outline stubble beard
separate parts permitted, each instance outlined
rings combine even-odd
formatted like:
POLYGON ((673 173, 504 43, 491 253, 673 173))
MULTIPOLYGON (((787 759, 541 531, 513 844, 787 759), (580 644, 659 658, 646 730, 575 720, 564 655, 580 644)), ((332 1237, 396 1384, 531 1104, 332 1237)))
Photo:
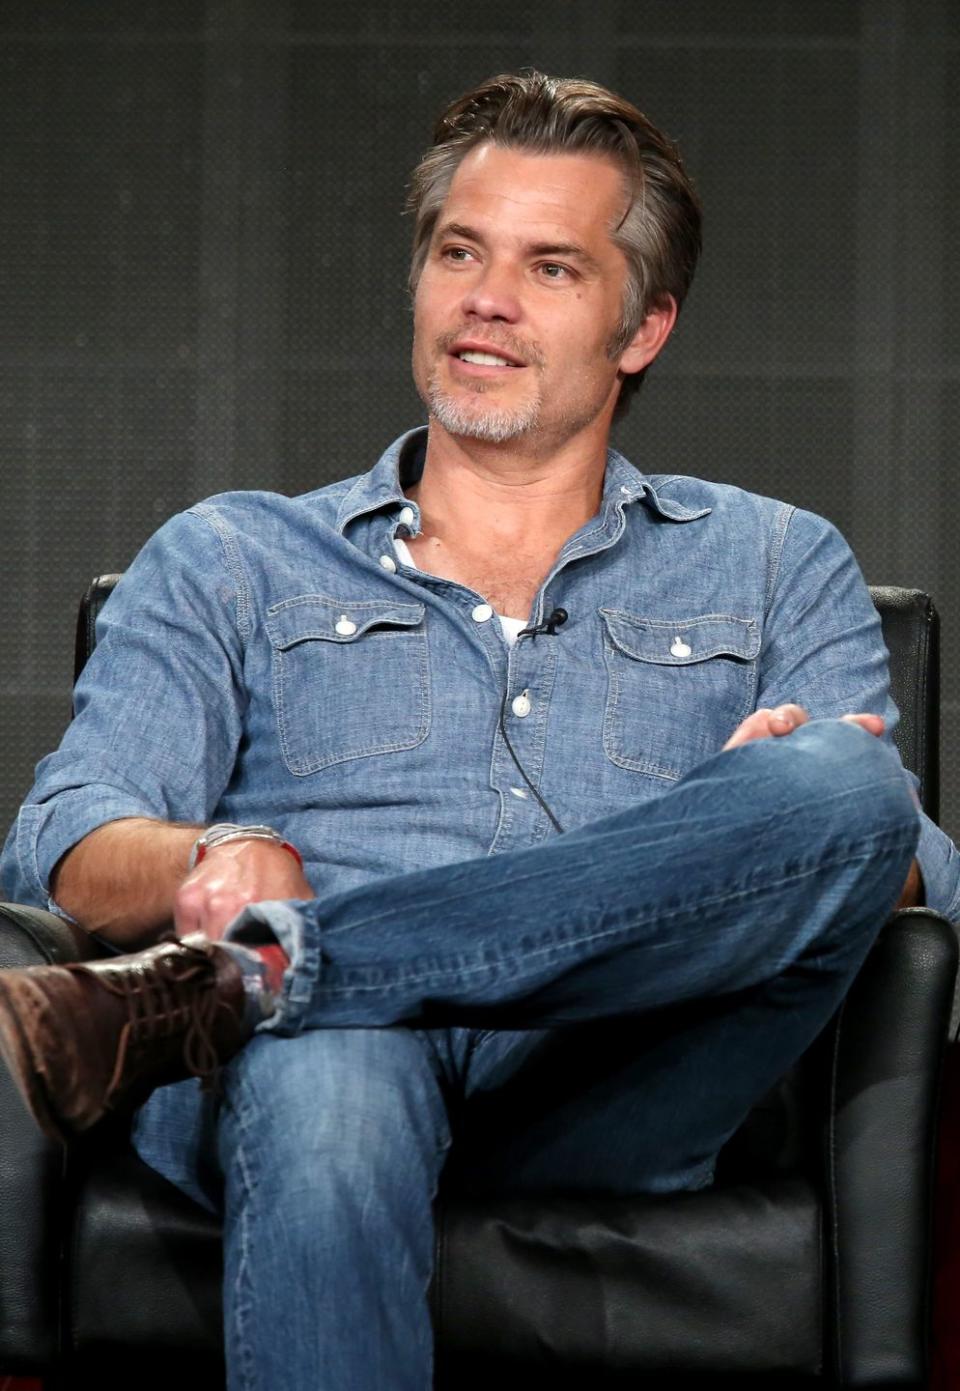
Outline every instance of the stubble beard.
MULTIPOLYGON (((452 435, 499 445, 525 437, 540 436, 537 442, 539 449, 565 440, 589 424, 597 413, 599 402, 578 400, 573 392, 573 400, 557 419, 545 421, 541 373, 546 361, 539 345, 504 342, 501 346, 525 360, 524 371, 536 373, 528 400, 512 407, 505 407, 488 398, 490 389, 484 381, 477 381, 465 390, 452 391, 443 386, 441 361, 436 362, 424 388, 420 394, 431 415, 445 431, 452 435)), ((462 330, 442 335, 436 342, 437 354, 444 355, 462 335, 462 330)))
POLYGON ((540 425, 543 405, 540 378, 544 355, 537 344, 517 342, 510 335, 497 334, 498 346, 526 363, 523 372, 534 375, 532 392, 527 399, 511 407, 503 406, 491 398, 489 384, 478 380, 466 388, 452 390, 442 385, 442 360, 466 330, 462 328, 442 334, 434 343, 438 358, 421 395, 431 415, 448 434, 495 444, 502 444, 537 430, 540 425))
POLYGON ((439 383, 439 369, 434 370, 422 395, 431 415, 448 434, 493 444, 501 444, 525 438, 530 446, 535 445, 537 452, 558 446, 591 423, 597 417, 597 403, 567 409, 548 424, 543 420, 543 400, 539 389, 526 402, 511 409, 499 407, 493 402, 484 402, 485 387, 481 384, 474 388, 471 397, 465 400, 444 390, 439 383))
POLYGON ((483 399, 487 393, 482 383, 473 388, 471 396, 466 399, 444 390, 440 383, 440 371, 438 367, 430 376, 424 397, 430 413, 448 434, 495 444, 502 444, 534 431, 539 427, 542 403, 539 390, 525 402, 511 408, 499 406, 493 401, 483 399))

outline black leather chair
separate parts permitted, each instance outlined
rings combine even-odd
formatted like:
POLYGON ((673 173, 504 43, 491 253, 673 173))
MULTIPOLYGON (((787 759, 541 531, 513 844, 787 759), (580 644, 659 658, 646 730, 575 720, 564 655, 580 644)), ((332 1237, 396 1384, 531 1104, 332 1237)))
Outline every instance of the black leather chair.
MULTIPOLYGON (((919 1387, 924 1384, 928 1313, 930 1207, 939 1075, 956 971, 957 945, 952 926, 928 910, 898 913, 885 928, 836 1020, 788 1078, 759 1106, 723 1154, 718 1184, 708 1191, 664 1197, 555 1196, 474 1200, 448 1190, 438 1205, 437 1265, 432 1294, 441 1388, 614 1386, 784 1386, 919 1387)), ((44 1374, 47 1386, 86 1387, 216 1386, 222 1382, 218 1224, 138 1160, 119 1121, 110 1120, 64 1155, 38 1135, 0 1068, 0 1370, 44 1374)), ((898 738, 903 759, 919 775, 924 805, 937 815, 937 621, 930 600, 915 591, 876 589, 902 721, 898 738)), ((51 914, 7 905, 0 909, 0 967, 91 956, 91 940, 51 914)), ((114 579, 105 576, 86 595, 78 633, 78 668, 93 644, 92 622, 114 579)))

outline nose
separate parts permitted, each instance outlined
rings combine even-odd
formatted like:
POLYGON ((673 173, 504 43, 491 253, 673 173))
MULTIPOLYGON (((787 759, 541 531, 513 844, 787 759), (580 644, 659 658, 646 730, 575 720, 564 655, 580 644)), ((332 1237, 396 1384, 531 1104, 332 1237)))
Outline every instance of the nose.
POLYGON ((506 265, 488 262, 478 272, 466 289, 462 304, 465 316, 475 317, 485 322, 496 321, 515 323, 520 319, 522 312, 519 288, 515 274, 506 265))

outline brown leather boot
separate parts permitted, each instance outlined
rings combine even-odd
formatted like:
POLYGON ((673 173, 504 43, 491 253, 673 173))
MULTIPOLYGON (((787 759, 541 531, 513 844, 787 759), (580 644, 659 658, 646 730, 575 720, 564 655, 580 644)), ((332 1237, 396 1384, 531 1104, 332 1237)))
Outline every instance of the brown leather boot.
POLYGON ((95 1124, 106 1112, 141 1104, 155 1087, 196 1075, 212 1080, 219 1065, 231 1057, 252 1033, 242 970, 228 950, 199 936, 161 944, 141 952, 90 963, 0 970, 0 1052, 39 1127, 50 1137, 61 1142, 95 1124))

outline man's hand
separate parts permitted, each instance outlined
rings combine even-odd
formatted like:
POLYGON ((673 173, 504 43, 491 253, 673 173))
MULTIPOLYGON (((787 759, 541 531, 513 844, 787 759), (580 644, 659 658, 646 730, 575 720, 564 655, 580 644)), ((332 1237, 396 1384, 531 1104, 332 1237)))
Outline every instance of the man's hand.
MULTIPOLYGON (((783 737, 809 721, 809 713, 797 704, 786 704, 773 708, 762 708, 755 711, 741 723, 723 746, 725 751, 754 740, 769 737, 783 737)), ((885 729, 882 716, 866 713, 843 715, 845 721, 856 723, 873 735, 880 737, 885 729)))
POLYGON ((199 865, 181 882, 174 895, 174 920, 177 936, 198 932, 219 941, 230 921, 248 904, 265 900, 310 899, 315 896, 295 858, 281 846, 271 841, 238 839, 210 848, 199 865))

